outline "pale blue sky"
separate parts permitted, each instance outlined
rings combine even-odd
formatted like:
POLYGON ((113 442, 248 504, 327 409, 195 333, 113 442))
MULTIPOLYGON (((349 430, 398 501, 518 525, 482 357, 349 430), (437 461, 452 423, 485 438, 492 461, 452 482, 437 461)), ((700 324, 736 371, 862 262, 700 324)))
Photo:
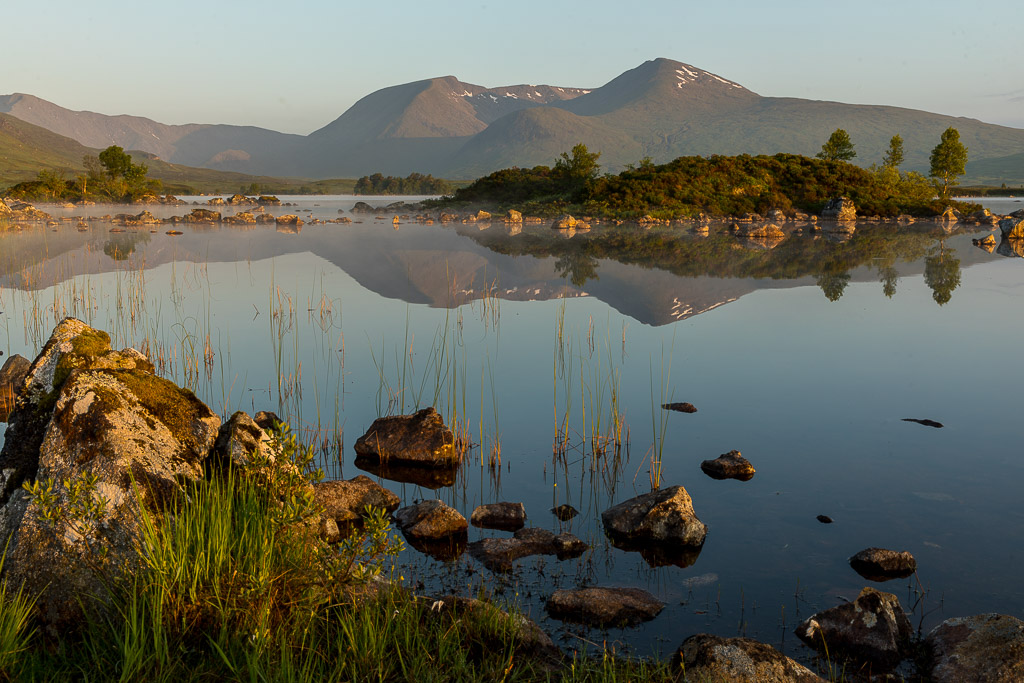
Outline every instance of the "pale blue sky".
POLYGON ((5 4, 3 54, 0 60, 0 94, 28 92, 68 108, 146 116, 167 123, 228 123, 260 126, 304 134, 329 123, 362 96, 383 87, 450 73, 467 82, 491 87, 522 83, 596 87, 650 58, 668 57, 712 71, 764 95, 904 106, 1024 128, 1024 65, 1016 40, 1024 15, 1021 0, 979 0, 973 4, 943 0, 771 1, 732 0, 624 2, 539 0, 456 2, 449 3, 300 0, 290 2, 195 0, 171 2, 41 0, 5 4))

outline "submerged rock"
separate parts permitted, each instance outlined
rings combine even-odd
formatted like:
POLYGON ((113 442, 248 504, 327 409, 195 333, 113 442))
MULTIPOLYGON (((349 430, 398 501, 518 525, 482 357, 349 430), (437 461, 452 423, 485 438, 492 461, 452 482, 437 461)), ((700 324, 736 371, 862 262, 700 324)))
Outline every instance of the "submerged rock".
POLYGON ((724 454, 715 459, 703 461, 700 466, 702 471, 712 478, 720 480, 730 478, 745 481, 752 479, 756 471, 750 463, 736 449, 724 454))
POLYGON ((861 551, 849 558, 850 565, 859 575, 870 580, 879 582, 899 578, 905 578, 913 574, 917 567, 916 560, 910 552, 904 551, 896 551, 872 547, 861 551))
POLYGON ((618 627, 635 625, 655 618, 664 609, 664 604, 646 591, 636 588, 613 588, 591 587, 580 589, 555 591, 546 603, 546 609, 551 616, 556 619, 604 627, 618 627))
POLYGON ((482 563, 489 569, 496 572, 506 572, 511 570, 515 560, 536 555, 554 555, 560 560, 577 557, 586 551, 589 547, 586 543, 570 533, 555 534, 547 530, 535 528, 517 530, 512 538, 488 538, 469 544, 468 549, 470 555, 482 563))
POLYGON ((991 613, 973 616, 948 619, 934 629, 924 640, 930 655, 928 672, 935 683, 959 683, 963 681, 984 681, 988 683, 1009 683, 1024 680, 1024 622, 1012 616, 991 613))
POLYGON ((385 417, 376 419, 366 433, 357 440, 354 447, 358 457, 375 460, 388 465, 398 464, 431 467, 452 467, 459 464, 460 459, 454 447, 454 435, 444 424, 441 417, 434 408, 429 407, 410 415, 385 417))
POLYGON ((770 646, 748 638, 725 638, 709 634, 696 634, 686 639, 679 647, 672 661, 674 668, 682 668, 686 673, 686 681, 728 681, 738 683, 817 683, 825 681, 802 665, 779 652, 770 646))
POLYGON ((580 513, 574 507, 568 504, 563 504, 549 510, 561 521, 569 521, 580 513))
POLYGON ((891 670, 907 655, 912 632, 910 623, 896 596, 866 586, 856 600, 818 613, 805 620, 795 631, 796 635, 813 648, 823 652, 827 650, 829 656, 853 660, 859 665, 865 665, 870 673, 880 673, 891 670))
POLYGON ((526 517, 525 506, 521 503, 500 502, 491 504, 481 505, 474 509, 470 521, 473 526, 491 529, 497 529, 514 531, 520 529, 525 525, 526 517))

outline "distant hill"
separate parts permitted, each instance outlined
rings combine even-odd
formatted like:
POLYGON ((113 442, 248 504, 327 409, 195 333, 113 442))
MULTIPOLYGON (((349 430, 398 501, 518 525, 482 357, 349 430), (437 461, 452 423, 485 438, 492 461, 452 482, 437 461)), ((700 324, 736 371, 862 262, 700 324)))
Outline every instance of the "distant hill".
MULTIPOLYGON (((74 140, 0 112, 0 190, 20 182, 34 179, 41 169, 65 170, 70 175, 84 170, 83 157, 88 154, 97 155, 101 149, 87 147, 74 140)), ((197 191, 208 192, 216 191, 235 192, 254 183, 279 192, 308 183, 300 178, 285 179, 267 176, 261 176, 174 164, 156 158, 153 154, 138 150, 129 150, 135 161, 145 163, 149 169, 149 177, 161 180, 170 191, 186 186, 197 191)), ((350 192, 353 181, 343 185, 350 192)))
POLYGON ((448 76, 388 87, 363 97, 334 121, 307 136, 289 135, 254 127, 196 124, 169 126, 144 118, 71 111, 28 95, 0 96, 0 111, 98 148, 112 144, 147 151, 170 163, 273 176, 354 177, 377 172, 393 175, 427 172, 439 177, 471 179, 503 167, 548 164, 579 141, 601 154, 603 169, 616 172, 646 156, 661 164, 682 155, 794 153, 813 156, 836 127, 848 130, 858 154, 855 163, 864 166, 880 161, 893 134, 903 136, 906 153, 905 170, 927 171, 929 154, 945 127, 957 127, 972 159, 965 182, 1017 182, 1024 177, 1024 130, 903 108, 788 98, 764 97, 724 77, 682 62, 655 58, 594 89, 523 85, 486 88, 448 76))

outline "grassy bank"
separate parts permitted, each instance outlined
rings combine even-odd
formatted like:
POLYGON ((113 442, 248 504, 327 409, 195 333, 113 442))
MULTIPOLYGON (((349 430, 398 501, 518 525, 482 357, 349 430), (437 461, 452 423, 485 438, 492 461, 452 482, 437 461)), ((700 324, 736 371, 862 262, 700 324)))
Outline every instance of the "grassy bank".
MULTIPOLYGON (((142 518, 139 537, 140 568, 127 578, 109 575, 110 596, 85 610, 85 621, 77 632, 54 635, 33 619, 33 598, 0 584, 0 680, 198 681, 203 680, 287 681, 528 681, 553 680, 578 681, 673 680, 670 665, 617 658, 606 652, 595 658, 563 658, 548 646, 538 645, 535 630, 515 614, 510 615, 483 601, 419 598, 403 587, 389 564, 399 544, 382 512, 369 513, 365 525, 337 546, 328 546, 315 531, 312 497, 305 474, 312 456, 291 437, 284 438, 289 458, 276 463, 260 462, 245 472, 215 473, 184 495, 175 509, 142 518)), ((77 522, 66 509, 53 514, 54 533, 64 533, 77 522)), ((44 508, 51 505, 37 490, 35 501, 44 508)))

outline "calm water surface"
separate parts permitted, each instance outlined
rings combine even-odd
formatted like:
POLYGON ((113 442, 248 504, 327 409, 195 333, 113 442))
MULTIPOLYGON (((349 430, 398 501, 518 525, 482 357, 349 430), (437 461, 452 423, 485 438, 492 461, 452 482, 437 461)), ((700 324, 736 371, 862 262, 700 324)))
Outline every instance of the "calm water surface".
MULTIPOLYGON (((991 254, 971 244, 976 234, 862 225, 849 241, 796 233, 777 244, 743 243, 716 225, 705 239, 678 228, 597 230, 570 238, 539 225, 512 236, 504 224, 439 226, 403 221, 397 229, 387 220, 356 216, 352 225, 305 225, 300 232, 186 225, 180 237, 93 221, 79 232, 73 222, 0 233, 0 350, 34 357, 58 320, 71 314, 111 333, 116 345, 147 350, 167 376, 192 388, 217 411, 272 409, 300 426, 333 477, 357 476, 351 445, 377 416, 432 404, 467 430, 476 445, 452 485, 379 480, 408 502, 439 496, 467 516, 481 502, 523 501, 531 526, 571 531, 594 546, 578 560, 528 558, 509 576, 496 576, 467 556, 443 563, 407 549, 400 574, 433 590, 490 591, 518 604, 567 646, 614 639, 641 653, 669 650, 696 631, 756 637, 806 659, 791 629, 810 613, 852 598, 868 583, 847 565, 847 557, 870 545, 910 551, 918 558, 919 575, 879 586, 898 595, 925 631, 947 617, 993 611, 1024 617, 1024 530, 1020 342, 1024 335, 1024 260, 1004 245, 991 254), (610 547, 601 530, 600 513, 612 504, 651 490, 660 459, 660 485, 684 484, 710 531, 693 565, 652 567, 639 555, 610 547), (555 589, 583 584, 643 586, 669 605, 656 620, 639 629, 590 632, 545 618, 542 600, 555 589), (758 470, 750 482, 711 480, 699 470, 699 462, 737 448, 758 470), (582 512, 570 523, 559 523, 548 508, 567 501, 582 512), (666 413, 658 406, 667 400, 694 402, 697 414, 666 413), (627 435, 616 449, 611 425, 617 415, 627 435), (926 417, 946 425, 938 430, 901 420, 926 417)), ((351 208, 355 197, 306 197, 273 211, 327 219, 351 208)), ((91 215, 140 211, 139 207, 90 207, 91 215)), ((994 199, 992 210, 1008 213, 1024 205, 994 199)), ((192 207, 157 207, 157 215, 181 214, 192 207)), ((470 529, 470 540, 505 533, 470 529)))

